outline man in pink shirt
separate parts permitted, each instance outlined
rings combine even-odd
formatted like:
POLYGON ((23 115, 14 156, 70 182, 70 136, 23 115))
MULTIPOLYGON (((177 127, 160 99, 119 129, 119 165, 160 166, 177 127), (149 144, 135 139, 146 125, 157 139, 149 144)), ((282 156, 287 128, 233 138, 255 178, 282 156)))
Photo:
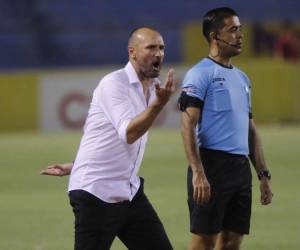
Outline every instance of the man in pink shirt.
POLYGON ((75 217, 75 250, 104 250, 109 249, 116 235, 130 250, 168 250, 172 248, 161 221, 143 191, 143 180, 137 174, 141 164, 147 140, 147 132, 175 89, 172 69, 169 72, 162 88, 159 84, 158 76, 163 62, 165 45, 162 37, 156 30, 144 27, 134 30, 130 35, 128 45, 129 60, 126 67, 106 75, 100 82, 94 92, 84 129, 84 133, 74 163, 50 166, 40 173, 44 174, 61 176, 70 174, 68 190, 70 201, 75 217))

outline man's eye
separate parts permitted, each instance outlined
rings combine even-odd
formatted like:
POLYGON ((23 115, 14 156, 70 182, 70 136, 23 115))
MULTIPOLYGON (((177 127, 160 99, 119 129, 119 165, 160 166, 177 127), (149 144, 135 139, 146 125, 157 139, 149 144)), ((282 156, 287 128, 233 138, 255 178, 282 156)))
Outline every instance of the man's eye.
POLYGON ((234 27, 233 29, 232 27, 232 32, 237 32, 237 31, 241 32, 242 31, 242 27, 234 27))

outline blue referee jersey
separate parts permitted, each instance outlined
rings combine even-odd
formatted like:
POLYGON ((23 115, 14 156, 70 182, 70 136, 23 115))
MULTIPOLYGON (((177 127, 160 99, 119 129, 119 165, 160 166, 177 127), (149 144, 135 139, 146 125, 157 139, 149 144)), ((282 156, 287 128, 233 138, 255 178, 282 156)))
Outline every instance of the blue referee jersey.
POLYGON ((224 151, 229 153, 245 155, 249 155, 248 141, 249 119, 249 115, 251 115, 251 87, 250 82, 245 73, 235 67, 227 67, 216 62, 209 58, 205 58, 189 70, 186 75, 183 82, 183 90, 186 94, 200 99, 204 103, 201 116, 198 122, 196 130, 197 137, 197 141, 200 147, 224 151))

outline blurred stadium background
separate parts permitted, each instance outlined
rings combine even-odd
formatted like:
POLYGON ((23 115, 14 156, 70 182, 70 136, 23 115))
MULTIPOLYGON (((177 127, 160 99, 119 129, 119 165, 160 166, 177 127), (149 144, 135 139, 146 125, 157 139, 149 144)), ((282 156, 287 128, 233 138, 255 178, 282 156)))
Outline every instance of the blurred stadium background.
MULTIPOLYGON (((51 163, 71 161, 75 156, 92 91, 103 75, 124 65, 127 61, 127 42, 129 31, 140 26, 152 26, 160 30, 166 42, 166 54, 162 80, 167 69, 174 67, 179 84, 186 69, 206 55, 207 45, 201 34, 201 17, 211 8, 225 6, 234 8, 240 15, 244 31, 244 49, 241 56, 233 60, 234 64, 244 70, 250 77, 253 87, 253 112, 263 138, 266 157, 273 174, 274 203, 269 208, 258 205, 258 182, 254 179, 253 216, 251 236, 246 238, 243 250, 300 250, 300 204, 298 178, 300 174, 300 97, 300 1, 294 0, 235 1, 209 0, 138 1, 96 0, 0 0, 0 176, 0 250, 63 250, 72 249, 73 239, 73 218, 65 191, 67 178, 42 177, 38 175, 40 169, 51 163)), ((178 129, 179 114, 176 108, 177 94, 172 99, 159 118, 151 135, 141 174, 146 178, 146 190, 158 211, 174 244, 174 249, 185 249, 189 238, 185 186, 185 161, 178 129)), ((117 240, 112 250, 126 249, 117 240)))

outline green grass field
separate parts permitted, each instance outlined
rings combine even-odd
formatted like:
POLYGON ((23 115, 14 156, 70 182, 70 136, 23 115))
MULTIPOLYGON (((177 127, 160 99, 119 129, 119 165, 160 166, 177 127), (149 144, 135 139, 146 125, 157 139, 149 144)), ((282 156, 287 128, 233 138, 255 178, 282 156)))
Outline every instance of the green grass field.
MULTIPOLYGON (((13 133, 9 134, 0 134, 0 164, 1 168, 0 179, 0 250, 73 250, 73 215, 69 206, 66 191, 68 178, 62 177, 39 176, 38 172, 48 164, 59 162, 65 162, 73 159, 77 149, 81 134, 39 134, 31 133, 21 134, 13 133)), ((249 250, 300 250, 300 200, 299 196, 300 158, 300 127, 269 126, 260 128, 260 133, 262 137, 267 161, 273 174, 272 185, 275 196, 273 204, 265 207, 259 204, 258 182, 255 177, 253 184, 254 189, 251 234, 245 238, 242 249, 249 250)), ((189 240, 188 212, 186 202, 186 191, 185 187, 186 171, 186 164, 178 131, 172 130, 151 130, 148 145, 140 173, 146 180, 145 190, 164 223, 175 250, 185 250, 189 240)), ((116 239, 111 250, 123 250, 126 248, 116 239)))

